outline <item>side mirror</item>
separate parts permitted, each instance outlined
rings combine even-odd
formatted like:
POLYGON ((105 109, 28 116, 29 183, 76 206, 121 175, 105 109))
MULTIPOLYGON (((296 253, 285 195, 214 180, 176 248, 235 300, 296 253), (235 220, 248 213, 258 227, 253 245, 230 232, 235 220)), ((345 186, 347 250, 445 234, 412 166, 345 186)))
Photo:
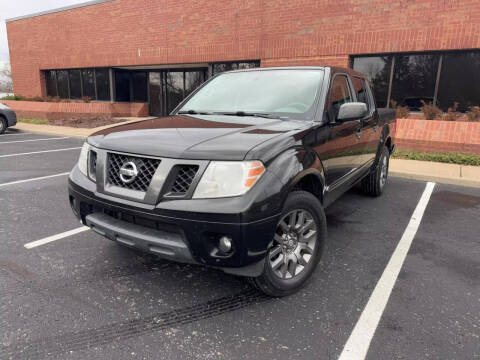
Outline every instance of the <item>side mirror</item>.
POLYGON ((351 120, 355 120, 363 118, 367 114, 368 110, 366 104, 361 102, 351 102, 349 103, 345 103, 340 106, 337 118, 336 120, 340 122, 351 120))

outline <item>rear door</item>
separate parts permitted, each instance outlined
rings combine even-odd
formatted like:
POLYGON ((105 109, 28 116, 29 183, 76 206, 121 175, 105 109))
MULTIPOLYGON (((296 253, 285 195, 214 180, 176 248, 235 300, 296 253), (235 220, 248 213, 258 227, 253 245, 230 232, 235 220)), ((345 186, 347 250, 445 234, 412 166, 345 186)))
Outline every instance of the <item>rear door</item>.
POLYGON ((361 121, 361 129, 360 146, 357 159, 359 166, 366 165, 374 160, 378 146, 380 137, 380 133, 378 125, 378 115, 372 95, 367 82, 364 78, 353 76, 351 78, 356 97, 356 101, 366 103, 368 111, 366 116, 361 121))
POLYGON ((349 81, 347 75, 343 74, 335 74, 331 82, 329 93, 326 106, 326 115, 330 134, 327 141, 322 144, 318 144, 315 149, 324 166, 327 185, 332 186, 343 182, 342 179, 347 179, 355 170, 358 166, 358 160, 355 151, 360 145, 361 120, 357 120, 338 122, 337 119, 339 109, 342 104, 354 101, 349 81))

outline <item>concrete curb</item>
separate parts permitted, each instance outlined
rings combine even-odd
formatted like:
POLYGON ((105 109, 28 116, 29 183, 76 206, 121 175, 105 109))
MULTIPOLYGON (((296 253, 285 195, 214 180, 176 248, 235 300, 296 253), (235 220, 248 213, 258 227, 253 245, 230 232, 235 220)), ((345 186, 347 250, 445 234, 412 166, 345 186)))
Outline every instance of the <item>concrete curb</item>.
POLYGON ((480 188, 480 166, 470 166, 454 164, 431 162, 414 160, 394 159, 390 159, 389 175, 398 177, 442 183, 480 188))

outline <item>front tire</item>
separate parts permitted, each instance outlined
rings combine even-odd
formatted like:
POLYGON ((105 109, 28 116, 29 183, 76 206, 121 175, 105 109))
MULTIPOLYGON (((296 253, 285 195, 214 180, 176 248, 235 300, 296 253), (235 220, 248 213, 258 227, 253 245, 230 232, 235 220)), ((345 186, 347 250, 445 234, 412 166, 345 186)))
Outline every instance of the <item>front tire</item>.
POLYGON ((308 280, 317 266, 322 255, 326 239, 326 217, 320 202, 313 194, 303 191, 294 191, 288 195, 279 222, 275 231, 274 239, 271 241, 265 262, 263 272, 259 277, 252 279, 255 286, 266 294, 277 297, 291 294, 299 290, 308 280))
POLYGON ((390 153, 389 149, 385 146, 383 146, 381 155, 375 168, 371 170, 370 174, 363 179, 361 183, 362 188, 364 192, 368 195, 375 197, 380 196, 383 192, 388 177, 389 163, 390 153))
POLYGON ((5 132, 8 126, 7 123, 6 119, 4 119, 1 115, 0 118, 0 134, 6 133, 5 132))

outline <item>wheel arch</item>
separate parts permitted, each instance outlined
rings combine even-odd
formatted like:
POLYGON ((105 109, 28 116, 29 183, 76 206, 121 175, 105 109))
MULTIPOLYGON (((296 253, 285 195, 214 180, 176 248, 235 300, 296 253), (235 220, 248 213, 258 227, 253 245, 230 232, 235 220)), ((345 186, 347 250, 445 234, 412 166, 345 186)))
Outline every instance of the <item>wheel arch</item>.
POLYGON ((323 164, 314 150, 310 148, 300 147, 289 149, 278 156, 273 162, 273 168, 283 185, 282 194, 282 204, 284 203, 289 193, 295 190, 303 190, 311 193, 318 198, 323 205, 326 184, 323 164))

